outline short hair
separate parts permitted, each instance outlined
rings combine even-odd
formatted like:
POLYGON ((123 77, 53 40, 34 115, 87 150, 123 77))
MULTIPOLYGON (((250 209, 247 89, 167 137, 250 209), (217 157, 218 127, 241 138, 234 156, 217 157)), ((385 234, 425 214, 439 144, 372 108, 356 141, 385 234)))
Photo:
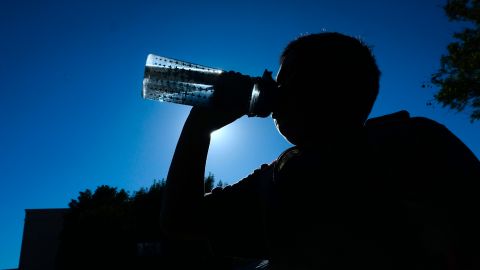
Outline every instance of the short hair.
POLYGON ((349 106, 350 113, 355 114, 355 117, 360 117, 360 121, 365 122, 369 115, 379 92, 379 87, 380 71, 378 67, 374 56, 370 48, 359 39, 335 32, 324 32, 313 34, 303 35, 289 43, 281 55, 281 63, 288 56, 293 53, 305 68, 305 70, 310 70, 314 75, 323 74, 322 79, 330 85, 329 90, 333 89, 338 91, 331 91, 325 94, 327 98, 338 99, 349 106))

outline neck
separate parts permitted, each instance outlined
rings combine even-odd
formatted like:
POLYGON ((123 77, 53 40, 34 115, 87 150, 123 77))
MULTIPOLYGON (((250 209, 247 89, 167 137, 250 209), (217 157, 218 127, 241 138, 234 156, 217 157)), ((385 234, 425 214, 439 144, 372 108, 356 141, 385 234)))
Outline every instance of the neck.
POLYGON ((316 134, 311 138, 305 139, 303 143, 297 144, 298 147, 303 149, 308 148, 319 149, 327 151, 336 151, 340 149, 350 148, 353 145, 358 143, 362 140, 364 131, 364 127, 342 127, 334 130, 324 131, 320 133, 316 134))

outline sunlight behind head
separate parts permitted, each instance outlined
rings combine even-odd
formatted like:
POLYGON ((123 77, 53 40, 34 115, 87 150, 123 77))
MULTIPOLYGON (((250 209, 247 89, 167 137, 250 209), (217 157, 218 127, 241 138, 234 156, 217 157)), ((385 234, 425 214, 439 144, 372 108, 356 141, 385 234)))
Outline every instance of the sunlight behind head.
POLYGON ((226 136, 227 131, 226 130, 228 129, 223 128, 215 131, 210 134, 211 140, 216 143, 221 142, 227 138, 229 136, 226 136))

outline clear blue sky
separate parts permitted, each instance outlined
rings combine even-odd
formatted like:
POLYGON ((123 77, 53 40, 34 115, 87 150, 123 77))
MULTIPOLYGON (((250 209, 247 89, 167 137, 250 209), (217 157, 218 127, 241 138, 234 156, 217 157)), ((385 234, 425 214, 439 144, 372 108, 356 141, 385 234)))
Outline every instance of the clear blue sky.
MULTIPOLYGON (((480 157, 479 123, 470 124, 467 116, 437 106, 425 106, 436 90, 420 87, 438 67, 440 57, 459 25, 448 21, 441 8, 445 1, 426 0, 358 1, 351 0, 241 1, 101 1, 97 0, 75 1, 29 1, 1 0, 0 8, 0 269, 18 267, 25 208, 63 208, 83 190, 105 184, 135 191, 165 176, 183 123, 188 113, 189 107, 143 100, 140 93, 146 56, 151 53, 257 76, 266 68, 275 72, 278 67, 278 57, 287 42, 303 33, 337 31, 360 37, 372 46, 382 73, 380 94, 371 116, 377 116, 407 108, 412 115, 427 116, 446 125, 480 157)), ((257 119, 245 117, 216 134, 211 147, 207 171, 215 174, 218 179, 231 183, 245 176, 262 163, 270 162, 289 145, 277 133, 270 119, 257 119)))

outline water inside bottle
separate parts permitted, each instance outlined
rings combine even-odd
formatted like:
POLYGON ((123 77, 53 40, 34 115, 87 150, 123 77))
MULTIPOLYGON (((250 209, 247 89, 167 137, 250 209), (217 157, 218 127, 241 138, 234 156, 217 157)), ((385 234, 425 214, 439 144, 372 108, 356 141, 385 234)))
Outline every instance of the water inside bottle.
POLYGON ((143 98, 153 100, 165 102, 170 102, 194 106, 207 106, 210 104, 212 95, 214 90, 213 86, 219 75, 224 71, 222 70, 178 60, 155 55, 149 54, 146 61, 142 94, 143 98))

